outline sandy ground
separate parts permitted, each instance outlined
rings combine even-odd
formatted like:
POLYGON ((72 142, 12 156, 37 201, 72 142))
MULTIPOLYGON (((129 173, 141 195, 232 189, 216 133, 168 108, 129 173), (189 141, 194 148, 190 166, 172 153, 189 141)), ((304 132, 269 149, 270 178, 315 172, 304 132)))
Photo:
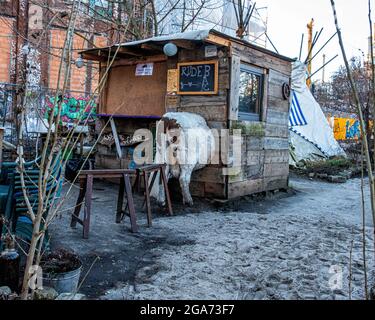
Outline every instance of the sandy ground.
MULTIPOLYGON (((134 235, 130 233, 128 220, 119 226, 114 223, 115 194, 113 185, 102 184, 95 189, 95 203, 90 240, 82 240, 80 229, 73 230, 69 228, 69 217, 65 215, 55 223, 52 233, 56 235, 53 245, 68 247, 78 252, 84 261, 85 273, 90 271, 80 290, 91 298, 112 299, 349 299, 349 289, 350 268, 352 276, 351 289, 353 299, 362 299, 364 295, 364 281, 362 243, 362 227, 360 189, 360 179, 355 179, 338 185, 292 177, 290 186, 296 191, 294 195, 279 194, 265 201, 244 200, 237 207, 216 208, 199 202, 190 211, 183 210, 173 217, 156 214, 153 229, 146 228, 145 214, 139 213, 140 232, 134 235)), ((367 254, 372 265, 374 256, 369 205, 367 202, 367 254)))

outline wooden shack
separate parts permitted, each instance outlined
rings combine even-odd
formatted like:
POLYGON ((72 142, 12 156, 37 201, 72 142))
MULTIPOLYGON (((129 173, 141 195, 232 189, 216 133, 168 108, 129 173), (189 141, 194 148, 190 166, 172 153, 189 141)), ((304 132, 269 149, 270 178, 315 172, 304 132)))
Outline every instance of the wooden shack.
MULTIPOLYGON (((204 30, 159 37, 102 48, 93 49, 82 52, 83 58, 100 62, 100 78, 104 85, 99 104, 100 130, 108 117, 113 116, 115 120, 115 126, 121 134, 130 134, 138 128, 154 127, 157 120, 167 112, 189 112, 201 115, 205 118, 210 128, 235 130, 241 128, 243 141, 241 167, 232 175, 225 175, 223 169, 228 169, 226 165, 209 165, 204 169, 194 173, 190 187, 191 193, 195 196, 219 199, 230 199, 261 192, 287 188, 289 173, 289 140, 288 121, 289 117, 291 72, 293 60, 239 39, 230 37, 214 30, 204 30), (177 54, 168 57, 165 53, 167 44, 174 44, 178 49, 177 54), (204 79, 196 73, 203 70, 208 71, 204 79)), ((97 157, 98 164, 103 167, 123 167, 129 165, 124 154, 120 160, 113 146, 112 150, 101 148, 97 157)))

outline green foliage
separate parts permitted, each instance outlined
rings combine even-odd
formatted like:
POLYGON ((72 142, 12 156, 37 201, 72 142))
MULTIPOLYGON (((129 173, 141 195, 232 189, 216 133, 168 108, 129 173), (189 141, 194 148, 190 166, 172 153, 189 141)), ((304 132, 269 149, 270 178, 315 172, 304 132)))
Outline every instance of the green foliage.
POLYGON ((264 137, 265 135, 265 128, 263 123, 259 123, 251 122, 247 123, 245 122, 237 121, 232 124, 232 131, 235 130, 240 130, 242 131, 242 135, 248 136, 259 137, 264 137))
POLYGON ((308 172, 319 174, 336 174, 343 171, 348 170, 352 168, 354 164, 351 160, 343 157, 336 157, 329 159, 316 162, 306 162, 306 168, 308 172))

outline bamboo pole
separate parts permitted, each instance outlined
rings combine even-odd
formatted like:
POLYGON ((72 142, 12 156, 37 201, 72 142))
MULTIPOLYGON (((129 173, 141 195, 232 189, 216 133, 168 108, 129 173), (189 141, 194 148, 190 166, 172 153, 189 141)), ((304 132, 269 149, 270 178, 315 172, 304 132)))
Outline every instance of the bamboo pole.
MULTIPOLYGON (((369 56, 370 54, 369 60, 371 67, 371 83, 372 85, 370 86, 371 90, 371 94, 372 112, 372 117, 374 122, 375 120, 375 73, 374 52, 374 35, 373 30, 372 11, 371 0, 369 0, 368 3, 368 13, 370 37, 370 49, 369 56)), ((374 169, 375 167, 375 123, 373 123, 372 134, 373 132, 373 142, 374 140, 373 149, 374 154, 373 152, 374 169)))
POLYGON ((366 212, 365 203, 364 182, 364 151, 363 138, 361 141, 361 198, 362 220, 362 253, 364 269, 364 281, 365 299, 367 300, 369 299, 368 288, 368 280, 367 265, 366 246, 367 248, 366 239, 366 212))

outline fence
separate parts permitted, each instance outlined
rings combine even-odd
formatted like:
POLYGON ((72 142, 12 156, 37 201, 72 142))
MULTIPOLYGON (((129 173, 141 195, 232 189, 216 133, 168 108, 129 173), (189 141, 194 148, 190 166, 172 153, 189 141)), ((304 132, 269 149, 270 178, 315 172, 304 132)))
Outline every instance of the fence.
MULTIPOLYGON (((56 95, 56 91, 49 88, 43 88, 37 87, 26 93, 27 99, 24 138, 25 136, 25 146, 26 152, 34 153, 36 142, 38 135, 37 125, 42 118, 48 120, 48 116, 54 108, 54 115, 57 115, 57 103, 61 101, 61 123, 71 123, 79 120, 92 122, 95 118, 97 103, 97 98, 92 99, 92 96, 88 92, 71 91, 67 91, 64 97, 56 95)), ((7 83, 0 83, 0 126, 5 127, 5 140, 16 145, 17 140, 16 123, 14 113, 15 99, 18 93, 19 86, 7 83)))

